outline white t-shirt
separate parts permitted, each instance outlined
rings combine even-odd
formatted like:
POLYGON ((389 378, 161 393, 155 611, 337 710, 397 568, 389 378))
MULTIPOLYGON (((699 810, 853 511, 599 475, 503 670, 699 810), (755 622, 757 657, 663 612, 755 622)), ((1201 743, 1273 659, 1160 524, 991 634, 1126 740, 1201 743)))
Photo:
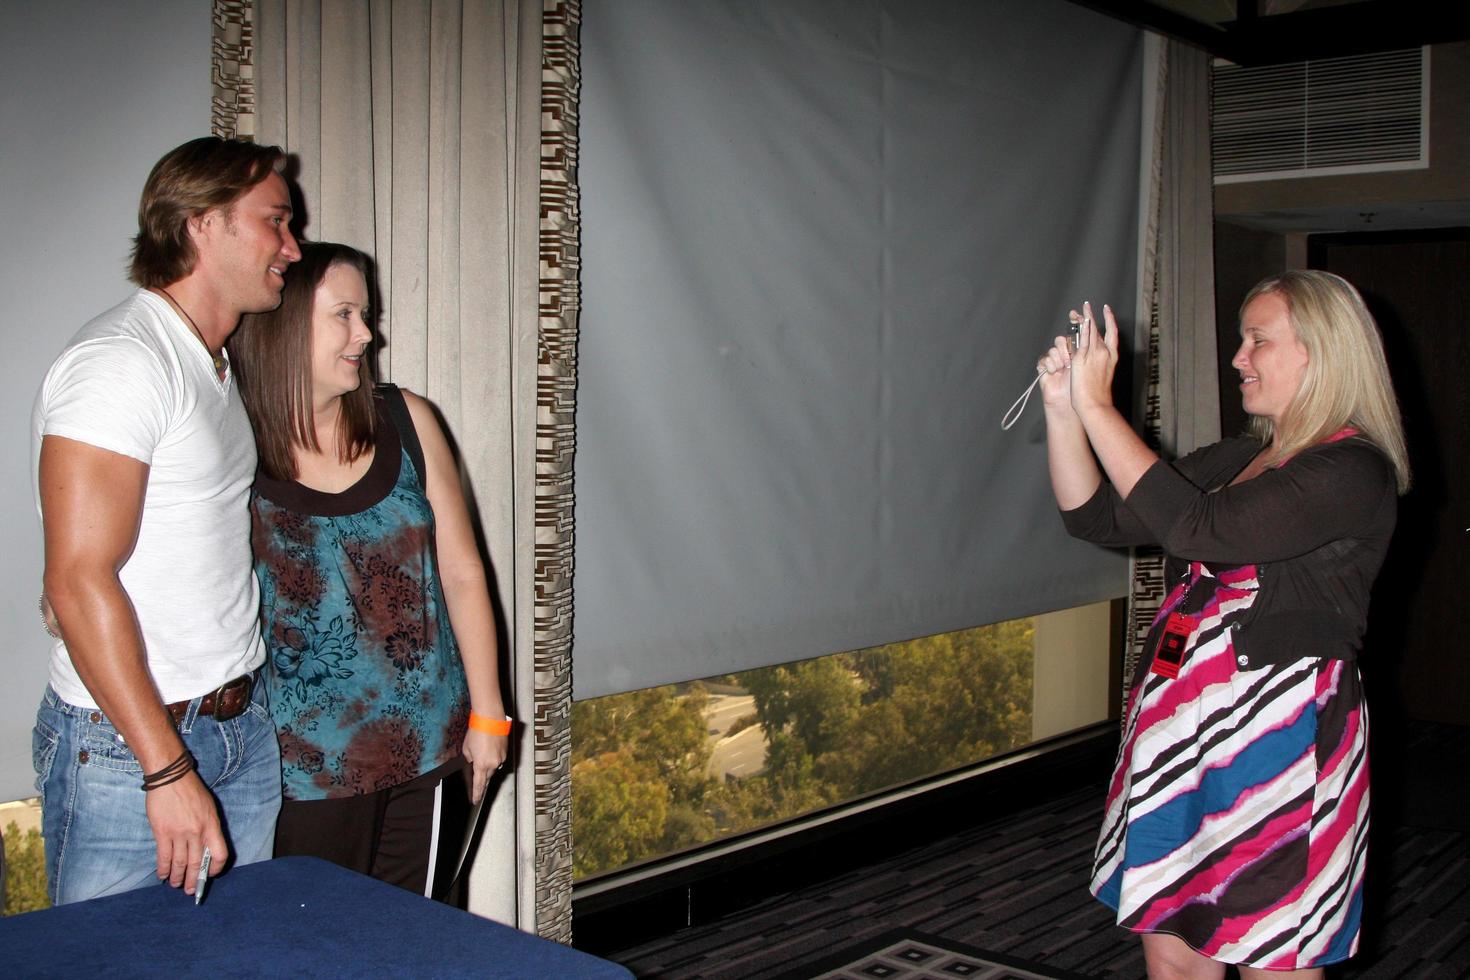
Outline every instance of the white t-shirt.
MULTIPOLYGON (((221 383, 202 343, 162 297, 142 290, 87 324, 70 342, 46 374, 32 413, 33 475, 37 474, 42 437, 60 436, 135 458, 150 465, 136 547, 119 574, 142 629, 149 668, 164 703, 194 698, 263 663, 265 654, 258 627, 258 585, 252 569, 248 499, 257 459, 252 430, 231 374, 221 383)), ((53 644, 49 681, 63 700, 79 706, 97 706, 79 677, 63 642, 53 644)))

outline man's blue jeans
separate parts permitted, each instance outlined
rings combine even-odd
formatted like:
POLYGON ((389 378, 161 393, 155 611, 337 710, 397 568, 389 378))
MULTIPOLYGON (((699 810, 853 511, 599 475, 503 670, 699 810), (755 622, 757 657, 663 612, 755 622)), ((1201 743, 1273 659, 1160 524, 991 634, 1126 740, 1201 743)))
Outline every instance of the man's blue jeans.
MULTIPOLYGON (((39 709, 33 735, 33 760, 42 802, 48 892, 54 905, 76 902, 158 883, 156 843, 146 816, 140 763, 102 712, 66 703, 48 686, 39 709)), ((280 755, 275 731, 265 700, 265 685, 257 680, 248 710, 227 722, 197 715, 199 700, 193 701, 179 726, 185 744, 196 760, 199 776, 219 802, 233 864, 245 864, 270 858, 281 797, 280 755)))

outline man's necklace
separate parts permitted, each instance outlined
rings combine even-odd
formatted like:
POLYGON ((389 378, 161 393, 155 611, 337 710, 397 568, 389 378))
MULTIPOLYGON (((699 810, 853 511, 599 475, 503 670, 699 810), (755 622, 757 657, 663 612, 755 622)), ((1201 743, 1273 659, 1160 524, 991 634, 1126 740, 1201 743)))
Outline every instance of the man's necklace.
POLYGON ((189 314, 164 286, 156 287, 171 303, 184 318, 194 333, 211 357, 216 374, 223 380, 226 375, 228 363, 223 353, 213 353, 197 325, 189 314))

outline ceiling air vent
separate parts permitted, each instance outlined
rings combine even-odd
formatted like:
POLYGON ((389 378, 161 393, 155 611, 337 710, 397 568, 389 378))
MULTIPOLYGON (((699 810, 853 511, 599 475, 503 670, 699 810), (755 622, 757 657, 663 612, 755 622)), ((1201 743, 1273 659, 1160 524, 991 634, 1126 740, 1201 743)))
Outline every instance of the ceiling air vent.
POLYGON ((1429 48, 1425 47, 1354 56, 1248 68, 1217 60, 1213 68, 1212 137, 1214 179, 1216 184, 1323 175, 1427 168, 1429 48))

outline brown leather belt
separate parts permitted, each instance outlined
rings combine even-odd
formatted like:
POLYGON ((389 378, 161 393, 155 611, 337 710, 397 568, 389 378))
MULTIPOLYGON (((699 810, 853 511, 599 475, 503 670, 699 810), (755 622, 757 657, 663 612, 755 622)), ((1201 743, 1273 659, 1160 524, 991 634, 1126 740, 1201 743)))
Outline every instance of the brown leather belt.
MULTIPOLYGON (((197 716, 212 716, 218 721, 227 721, 240 715, 250 706, 253 687, 253 674, 246 674, 232 680, 203 696, 197 712, 197 716)), ((177 724, 182 722, 193 699, 191 699, 165 705, 177 724)))

